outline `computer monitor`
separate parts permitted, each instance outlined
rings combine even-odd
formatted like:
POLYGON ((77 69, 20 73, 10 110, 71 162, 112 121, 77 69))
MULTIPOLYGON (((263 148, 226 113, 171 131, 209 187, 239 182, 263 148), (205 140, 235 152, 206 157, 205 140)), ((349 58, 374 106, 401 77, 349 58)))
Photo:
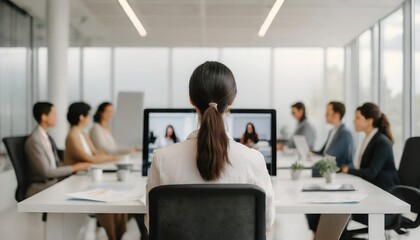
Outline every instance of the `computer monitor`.
MULTIPOLYGON (((146 176, 151 163, 154 151, 159 148, 181 141, 185 140, 190 133, 199 127, 197 114, 194 109, 144 109, 144 116, 143 143, 143 163, 142 170, 143 176, 146 176), (170 126, 176 135, 176 139, 168 141, 165 137, 166 131, 170 126)), ((255 131, 258 135, 258 142, 250 146, 261 152, 265 159, 268 171, 270 175, 276 175, 276 111, 272 109, 231 109, 226 119, 226 129, 235 141, 239 142, 246 129, 247 123, 251 123, 255 126, 255 131)))

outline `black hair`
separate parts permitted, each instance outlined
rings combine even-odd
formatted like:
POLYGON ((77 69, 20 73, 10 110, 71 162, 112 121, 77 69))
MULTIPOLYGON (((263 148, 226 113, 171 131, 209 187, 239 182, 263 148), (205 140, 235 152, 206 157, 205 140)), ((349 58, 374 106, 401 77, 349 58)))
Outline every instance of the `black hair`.
POLYGON ((376 104, 368 102, 357 108, 357 111, 361 111, 359 112, 367 119, 372 118, 373 120, 373 127, 378 128, 380 132, 381 132, 386 135, 386 136, 390 141, 393 145, 394 141, 394 140, 393 136, 391 132, 390 125, 389 121, 386 115, 380 111, 379 107, 376 104))
POLYGON ((196 107, 201 117, 201 121, 200 128, 198 132, 196 154, 197 167, 201 176, 205 181, 209 181, 219 179, 223 171, 226 164, 229 163, 228 154, 228 148, 229 140, 225 130, 223 118, 223 113, 228 112, 228 106, 232 105, 237 93, 236 83, 233 75, 230 69, 222 63, 210 61, 207 61, 196 68, 191 76, 189 84, 189 93, 192 104, 196 107))
POLYGON ((51 111, 52 107, 55 106, 51 103, 47 102, 38 102, 34 104, 33 109, 33 114, 34 118, 38 124, 40 124, 42 119, 42 115, 48 115, 51 111))
POLYGON ((102 114, 105 112, 106 107, 111 106, 112 106, 112 104, 108 102, 104 102, 102 103, 98 106, 98 107, 96 112, 93 117, 93 121, 97 123, 101 123, 102 114))
POLYGON ((345 105, 343 103, 334 101, 330 101, 328 105, 331 105, 333 110, 335 113, 339 113, 340 117, 340 121, 344 116, 346 111, 345 105))
POLYGON ((295 108, 299 110, 303 110, 303 114, 301 118, 301 119, 298 120, 299 123, 307 119, 306 113, 306 109, 304 104, 301 102, 297 102, 290 107, 295 108))
POLYGON ((175 144, 176 143, 178 142, 178 138, 177 137, 173 126, 172 125, 168 125, 165 132, 165 137, 169 136, 167 134, 168 129, 171 128, 172 130, 172 134, 171 138, 175 144))
POLYGON ((252 142, 257 143, 259 141, 258 134, 256 132, 255 127, 253 123, 250 122, 246 124, 246 126, 244 134, 244 144, 246 144, 249 138, 252 142), (252 133, 248 133, 247 129, 250 124, 252 128, 252 133))
POLYGON ((67 115, 67 119, 71 126, 74 126, 79 124, 81 115, 85 117, 88 116, 89 112, 91 109, 90 105, 86 104, 88 103, 80 102, 74 102, 76 103, 72 103, 69 107, 67 115))

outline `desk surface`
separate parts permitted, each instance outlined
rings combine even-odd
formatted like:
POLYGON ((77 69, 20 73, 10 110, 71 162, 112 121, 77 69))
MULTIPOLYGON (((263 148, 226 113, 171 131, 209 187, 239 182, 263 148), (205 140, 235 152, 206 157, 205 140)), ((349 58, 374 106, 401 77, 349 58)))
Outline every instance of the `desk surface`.
MULTIPOLYGON (((302 202, 305 198, 305 194, 314 194, 310 192, 301 192, 303 186, 310 184, 321 184, 325 183, 325 178, 312 178, 310 169, 302 172, 301 180, 291 180, 290 174, 290 170, 280 170, 278 176, 272 178, 275 193, 276 209, 276 213, 406 213, 410 211, 410 206, 406 203, 361 178, 346 174, 338 174, 333 184, 352 184, 358 193, 366 193, 368 196, 359 203, 322 204, 308 203, 302 202)), ((324 194, 330 196, 352 194, 355 192, 317 192, 315 194, 324 194)))
POLYGON ((67 178, 47 189, 19 203, 18 204, 18 211, 23 212, 45 212, 49 213, 53 212, 58 213, 143 213, 147 212, 146 206, 140 201, 126 201, 106 203, 89 201, 74 200, 70 200, 64 195, 67 193, 82 191, 92 187, 99 187, 103 186, 115 188, 122 187, 120 188, 138 187, 143 190, 142 196, 145 194, 146 178, 141 177, 141 173, 135 172, 137 173, 131 173, 126 182, 118 182, 115 173, 104 173, 103 176, 102 182, 98 183, 94 183, 89 175, 73 175, 67 178))
MULTIPOLYGON (((309 169, 303 172, 300 180, 290 180, 289 170, 280 170, 278 176, 272 178, 275 193, 276 209, 276 213, 405 213, 410 211, 410 206, 392 195, 361 179, 350 175, 342 174, 338 174, 335 180, 337 184, 346 183, 351 183, 357 191, 368 194, 368 197, 364 199, 359 203, 345 204, 318 204, 302 202, 306 193, 300 192, 303 186, 310 183, 322 183, 326 180, 322 178, 311 178, 309 169)), ((138 187, 145 191, 146 178, 140 176, 140 173, 132 173, 127 182, 117 182, 115 173, 108 173, 104 175, 102 183, 93 183, 88 175, 74 175, 35 195, 19 203, 18 204, 18 211, 23 212, 78 213, 146 213, 148 208, 140 201, 114 202, 110 203, 70 200, 64 195, 67 193, 81 191, 93 186, 106 185, 116 187, 138 187)), ((327 192, 326 194, 348 194, 348 192, 327 192)))

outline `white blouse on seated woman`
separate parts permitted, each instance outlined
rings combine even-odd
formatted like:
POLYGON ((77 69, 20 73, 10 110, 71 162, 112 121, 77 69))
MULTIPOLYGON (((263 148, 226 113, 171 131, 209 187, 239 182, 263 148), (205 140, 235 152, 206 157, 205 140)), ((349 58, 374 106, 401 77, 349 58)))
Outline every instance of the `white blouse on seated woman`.
POLYGON ((110 129, 104 127, 100 124, 95 122, 93 126, 90 130, 89 135, 94 145, 97 149, 105 152, 111 154, 128 154, 132 152, 132 148, 124 148, 118 147, 115 140, 114 139, 110 130, 110 129))

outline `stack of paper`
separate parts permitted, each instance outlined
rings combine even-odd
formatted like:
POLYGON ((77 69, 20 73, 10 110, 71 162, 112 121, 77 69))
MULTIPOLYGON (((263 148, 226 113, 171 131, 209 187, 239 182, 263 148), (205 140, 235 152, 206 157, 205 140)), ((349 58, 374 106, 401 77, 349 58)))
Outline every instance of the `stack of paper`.
POLYGON ((127 201, 140 200, 142 196, 140 192, 134 191, 118 191, 102 188, 96 188, 98 189, 94 189, 80 192, 70 193, 66 194, 66 196, 73 200, 83 200, 103 202, 110 202, 127 201))
POLYGON ((301 202, 308 203, 357 203, 361 201, 369 195, 365 193, 355 192, 336 193, 332 194, 327 192, 310 192, 306 193, 306 192, 302 194, 301 202))

